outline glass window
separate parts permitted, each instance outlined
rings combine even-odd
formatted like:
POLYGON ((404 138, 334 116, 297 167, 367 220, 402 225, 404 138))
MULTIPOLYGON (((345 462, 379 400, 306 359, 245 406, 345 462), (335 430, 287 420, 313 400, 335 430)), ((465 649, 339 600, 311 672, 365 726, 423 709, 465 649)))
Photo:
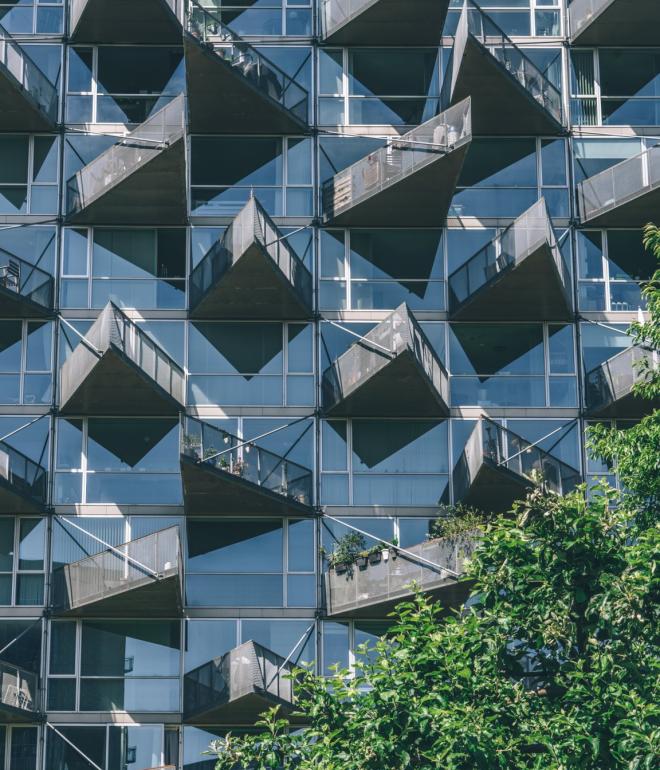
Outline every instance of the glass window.
POLYGON ((36 770, 38 747, 38 728, 15 725, 5 725, 0 727, 0 769, 5 770, 36 770))
POLYGON ((80 755, 88 757, 100 770, 125 770, 129 767, 162 767, 164 761, 165 737, 163 725, 132 725, 128 726, 116 725, 90 726, 58 726, 59 735, 53 730, 49 730, 46 745, 46 760, 49 770, 87 770, 91 764, 80 755))
POLYGON ((228 26, 238 35, 242 37, 298 36, 309 37, 312 33, 312 0, 261 0, 257 2, 246 2, 242 0, 201 0, 200 4, 207 12, 207 27, 215 19, 228 26))
POLYGON ((47 214, 56 215, 58 210, 58 191, 59 141, 53 136, 4 135, 0 137, 0 214, 47 214))
POLYGON ((34 34, 43 35, 62 35, 64 25, 64 0, 22 0, 9 2, 5 0, 0 4, 0 24, 13 36, 34 34))
POLYGON ((36 606, 44 604, 44 569, 46 524, 44 519, 23 517, 5 517, 0 520, 0 605, 36 606))

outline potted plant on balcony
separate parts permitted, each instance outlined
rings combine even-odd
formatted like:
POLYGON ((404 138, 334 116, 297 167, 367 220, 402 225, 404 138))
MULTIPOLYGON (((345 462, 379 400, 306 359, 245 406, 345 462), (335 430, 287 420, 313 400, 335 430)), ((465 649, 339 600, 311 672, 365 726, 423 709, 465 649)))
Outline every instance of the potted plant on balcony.
POLYGON ((182 441, 184 452, 184 454, 196 459, 200 459, 201 453, 201 436, 198 434, 184 434, 182 441))
POLYGON ((361 534, 352 532, 344 535, 336 541, 333 551, 328 554, 323 549, 323 554, 327 559, 330 569, 334 569, 337 574, 343 574, 352 571, 352 567, 363 552, 366 544, 365 539, 361 534))
POLYGON ((430 526, 427 536, 427 542, 436 542, 443 541, 460 550, 463 555, 468 556, 472 553, 478 534, 488 521, 488 515, 482 511, 459 503, 455 505, 444 508, 430 526))

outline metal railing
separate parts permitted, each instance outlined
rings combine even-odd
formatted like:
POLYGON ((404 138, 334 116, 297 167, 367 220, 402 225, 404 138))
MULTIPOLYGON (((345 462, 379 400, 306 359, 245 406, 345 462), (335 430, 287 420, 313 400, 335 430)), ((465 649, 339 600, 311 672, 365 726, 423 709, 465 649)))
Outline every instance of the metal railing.
POLYGON ((577 190, 580 221, 586 222, 608 211, 616 208, 660 186, 660 143, 587 179, 579 184, 577 190))
POLYGON ((238 75, 244 78, 266 97, 274 101, 293 115, 304 125, 308 124, 309 94, 297 81, 236 34, 214 14, 194 0, 190 0, 190 9, 186 17, 186 30, 201 42, 212 47, 215 54, 221 59, 238 75))
POLYGON ((569 29, 572 38, 576 37, 584 28, 588 27, 597 16, 616 0, 572 0, 568 8, 569 20, 569 29))
POLYGON ((0 248, 0 287, 13 292, 41 306, 45 309, 52 309, 54 293, 54 280, 52 276, 34 265, 0 248))
POLYGON ((307 506, 311 506, 313 499, 313 474, 311 470, 274 453, 250 443, 246 444, 243 440, 219 428, 191 417, 185 416, 183 422, 181 454, 200 464, 207 464, 212 468, 226 473, 307 506))
POLYGON ((585 377, 586 403, 588 411, 598 411, 612 404, 631 393, 634 386, 645 378, 645 373, 639 369, 642 361, 649 360, 651 370, 658 367, 658 354, 653 351, 636 346, 631 346, 608 359, 587 373, 585 377))
POLYGON ((40 465, 32 460, 22 453, 4 442, 0 442, 0 477, 4 479, 19 493, 34 500, 43 506, 46 501, 48 476, 47 471, 40 465))
POLYGON ((12 36, 5 28, 0 25, 0 66, 4 67, 36 103, 41 110, 52 123, 56 123, 58 115, 58 93, 56 87, 20 45, 13 40, 12 36))
POLYGON ((130 590, 145 583, 175 576, 182 576, 182 560, 178 525, 174 526, 103 551, 79 561, 59 567, 53 572, 53 607, 58 610, 78 608, 130 590))
POLYGON ((1 704, 5 706, 34 714, 38 712, 37 700, 38 696, 38 678, 36 674, 25 670, 11 663, 0 660, 1 704))
POLYGON ((323 208, 326 218, 331 218, 411 175, 438 159, 438 155, 445 155, 471 139, 471 128, 470 99, 467 99, 399 137, 388 137, 386 145, 353 164, 325 182, 322 189, 323 208))
POLYGON ((80 170, 67 181, 67 211, 69 215, 79 212, 109 189, 184 136, 186 115, 184 94, 180 94, 164 107, 127 135, 80 170))

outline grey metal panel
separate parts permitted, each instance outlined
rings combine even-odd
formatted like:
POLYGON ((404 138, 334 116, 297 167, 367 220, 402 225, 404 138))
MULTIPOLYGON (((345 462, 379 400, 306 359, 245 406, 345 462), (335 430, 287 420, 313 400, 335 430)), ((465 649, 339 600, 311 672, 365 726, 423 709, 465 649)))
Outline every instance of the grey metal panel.
POLYGON ((432 46, 439 45, 449 5, 450 0, 320 0, 323 38, 324 43, 342 45, 386 45, 399 46, 403 45, 432 46))
POLYGON ((54 277, 35 266, 0 248, 0 318, 33 318, 48 317, 53 314, 54 284, 54 277))
POLYGON ((602 46, 654 46, 658 45, 658 29, 660 29, 660 4, 655 0, 573 0, 568 9, 569 16, 570 38, 572 44, 602 46))
POLYGON ((0 514, 40 513, 44 511, 46 503, 48 474, 45 469, 22 453, 5 443, 0 441, 0 514))
POLYGON ((640 418, 660 408, 660 399, 649 400, 638 397, 633 392, 634 386, 647 380, 647 373, 639 369, 640 362, 646 360, 651 368, 657 369, 659 365, 659 353, 636 346, 632 346, 605 361, 586 374, 585 381, 587 415, 594 417, 619 417, 640 418))
POLYGON ((42 719, 38 704, 39 690, 38 676, 34 672, 29 672, 6 661, 0 660, 0 721, 11 723, 33 723, 42 719))
POLYGON ((70 0, 70 22, 69 26, 71 38, 74 42, 97 43, 115 43, 153 44, 180 43, 182 36, 181 17, 183 0, 70 0))

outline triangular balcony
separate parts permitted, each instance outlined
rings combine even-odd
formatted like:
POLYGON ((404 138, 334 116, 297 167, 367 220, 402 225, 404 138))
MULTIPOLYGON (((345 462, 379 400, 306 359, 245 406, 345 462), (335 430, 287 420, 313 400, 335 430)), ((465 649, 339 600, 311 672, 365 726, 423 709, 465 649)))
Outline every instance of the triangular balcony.
POLYGON ((457 320, 569 320, 572 315, 571 280, 559 248, 545 202, 542 198, 491 242, 450 275, 448 280, 450 317, 457 320))
POLYGON ((42 513, 46 509, 48 478, 47 471, 39 464, 6 443, 0 441, 0 514, 42 513))
POLYGON ((0 113, 0 131, 54 131, 58 118, 58 93, 56 87, 29 56, 22 46, 14 40, 9 32, 0 25, 0 102, 2 106, 0 113))
POLYGON ((454 104, 468 96, 472 96, 472 129, 475 135, 559 134, 565 131, 561 93, 526 55, 519 49, 491 18, 471 2, 466 2, 460 18, 443 86, 442 105, 454 104))
POLYGON ((458 537, 433 540, 407 548, 404 552, 398 549, 387 549, 362 559, 360 563, 332 567, 325 574, 325 592, 328 617, 386 618, 399 602, 412 599, 414 593, 413 584, 433 598, 448 606, 455 606, 465 600, 469 592, 469 583, 461 581, 465 561, 473 551, 478 535, 475 531, 458 537))
POLYGON ((578 185, 577 192, 579 217, 582 224, 597 227, 641 227, 656 218, 660 207, 660 143, 633 157, 623 161, 587 179, 578 185))
POLYGON ((182 28, 180 18, 183 2, 179 0, 70 0, 70 34, 72 42, 97 43, 166 44, 181 44, 182 28))
POLYGON ((658 46, 658 30, 660 26, 660 4, 654 0, 577 0, 573 0, 568 8, 571 44, 590 46, 658 46))
POLYGON ((399 46, 404 45, 439 46, 450 0, 321 0, 321 11, 323 43, 337 45, 374 45, 399 46))
POLYGON ((184 37, 189 117, 191 133, 284 134, 308 132, 309 94, 299 83, 221 22, 218 17, 192 0, 184 37))
POLYGON ((126 136, 86 165, 67 181, 67 221, 76 224, 184 224, 187 217, 187 187, 185 153, 185 96, 179 95, 126 136))
POLYGON ((60 414, 86 415, 159 416, 176 415, 182 410, 185 399, 185 374, 182 368, 137 325, 112 303, 108 303, 89 330, 61 367, 60 374, 60 414))
POLYGON ((54 277, 34 265, 0 248, 0 318, 32 318, 47 317, 53 315, 54 277))
POLYGON ((292 671, 292 666, 283 658, 253 641, 249 641, 225 654, 191 671, 184 676, 184 721, 196 724, 253 725, 263 712, 277 705, 286 716, 294 709, 295 691, 295 682, 288 678, 292 671))
POLYGON ((311 470, 249 442, 245 442, 221 429, 190 417, 185 417, 182 434, 181 468, 186 514, 234 515, 243 513, 254 514, 313 515, 313 474, 311 470))
POLYGON ((449 393, 447 372, 409 308, 404 303, 340 356, 324 373, 322 383, 324 412, 333 416, 445 416, 449 414, 449 393))
POLYGON ((472 137, 470 99, 467 99, 399 137, 389 138, 384 146, 340 172, 323 184, 323 224, 383 227, 410 226, 443 226, 472 137))
POLYGON ((615 417, 640 418, 660 408, 660 399, 645 399, 638 396, 633 392, 636 385, 646 381, 649 370, 660 368, 660 355, 656 352, 636 346, 632 346, 607 359, 585 375, 586 407, 587 414, 592 417, 615 417), (643 360, 647 362, 647 369, 639 368, 643 360))
POLYGON ((482 416, 477 422, 453 471, 454 496, 456 500, 487 512, 507 512, 516 500, 524 499, 528 490, 533 487, 535 474, 543 481, 547 490, 563 496, 573 490, 580 482, 580 472, 549 453, 488 418, 482 416))
POLYGON ((183 581, 183 567, 178 527, 174 526, 106 550, 77 562, 59 567, 53 574, 53 612, 59 615, 87 615, 133 617, 179 617, 182 611, 183 581))
POLYGON ((40 712, 38 705, 39 693, 39 680, 37 674, 23 669, 7 661, 0 660, 0 720, 4 723, 34 723, 42 720, 43 716, 40 712))
POLYGON ((312 316, 313 286, 311 274, 300 259, 289 246, 276 226, 256 199, 251 198, 234 220, 223 236, 210 250, 192 272, 190 283, 190 317, 197 319, 306 319, 312 316))

